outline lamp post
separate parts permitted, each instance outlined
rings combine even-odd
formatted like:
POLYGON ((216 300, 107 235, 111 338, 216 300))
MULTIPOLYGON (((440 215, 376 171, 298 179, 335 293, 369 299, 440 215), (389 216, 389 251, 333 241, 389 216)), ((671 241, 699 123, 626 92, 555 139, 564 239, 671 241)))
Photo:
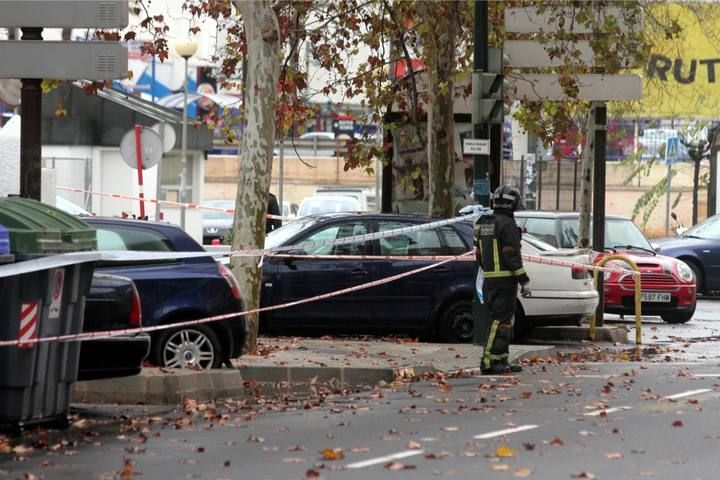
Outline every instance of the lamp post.
MULTIPOLYGON (((179 191, 180 202, 186 203, 185 195, 187 174, 187 138, 188 94, 188 60, 196 53, 198 46, 197 42, 193 38, 179 39, 175 45, 176 52, 185 59, 183 86, 183 111, 181 143, 181 160, 180 193, 179 191)), ((184 230, 185 224, 185 207, 183 206, 181 210, 181 226, 184 230)))

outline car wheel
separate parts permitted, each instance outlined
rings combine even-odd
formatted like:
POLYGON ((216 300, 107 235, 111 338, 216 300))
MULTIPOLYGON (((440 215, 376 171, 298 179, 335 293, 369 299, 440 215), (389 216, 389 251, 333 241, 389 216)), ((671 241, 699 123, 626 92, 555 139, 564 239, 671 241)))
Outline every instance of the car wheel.
POLYGON ((665 323, 672 324, 682 324, 686 323, 691 320, 694 314, 695 309, 693 307, 693 310, 689 312, 681 312, 672 314, 668 314, 662 315, 662 318, 665 323))
POLYGON ((472 311, 472 304, 470 300, 457 300, 450 304, 445 310, 440 319, 438 327, 439 336, 442 341, 457 343, 467 343, 472 342, 474 322, 472 311))
POLYGON ((206 369, 221 367, 223 356, 222 345, 215 331, 205 325, 195 325, 195 326, 165 331, 153 340, 153 355, 154 361, 158 366, 170 368, 179 368, 186 367, 206 369))
POLYGON ((703 274, 700 267, 694 262, 689 260, 682 260, 690 267, 693 272, 695 276, 696 282, 696 290, 699 295, 705 292, 704 285, 704 279, 703 274))
POLYGON ((516 309, 513 330, 513 339, 520 339, 525 337, 529 335, 532 331, 534 327, 527 318, 520 302, 518 300, 516 309))

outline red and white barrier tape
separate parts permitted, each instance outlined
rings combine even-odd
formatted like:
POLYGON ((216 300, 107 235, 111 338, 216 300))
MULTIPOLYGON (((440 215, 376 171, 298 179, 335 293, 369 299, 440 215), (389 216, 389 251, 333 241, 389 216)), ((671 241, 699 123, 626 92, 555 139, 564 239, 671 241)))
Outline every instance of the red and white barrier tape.
MULTIPOLYGON (((216 207, 211 207, 193 203, 187 203, 149 198, 142 196, 137 197, 129 195, 98 192, 74 188, 64 187, 56 187, 57 190, 78 193, 82 193, 111 198, 138 201, 142 201, 159 205, 164 205, 182 207, 189 209, 203 210, 234 214, 234 209, 227 209, 216 207)), ((294 217, 285 217, 277 215, 267 214, 267 218, 286 221, 294 220, 294 217)))
POLYGON ((344 289, 286 303, 239 312, 168 324, 154 326, 92 332, 86 332, 75 334, 60 335, 22 340, 6 340, 0 341, 0 347, 15 346, 23 345, 23 347, 39 343, 62 341, 78 341, 105 338, 109 338, 120 335, 127 335, 152 332, 162 330, 190 326, 224 320, 249 314, 281 309, 325 299, 377 286, 428 270, 473 254, 473 252, 469 252, 426 266, 357 286, 349 287, 344 289))

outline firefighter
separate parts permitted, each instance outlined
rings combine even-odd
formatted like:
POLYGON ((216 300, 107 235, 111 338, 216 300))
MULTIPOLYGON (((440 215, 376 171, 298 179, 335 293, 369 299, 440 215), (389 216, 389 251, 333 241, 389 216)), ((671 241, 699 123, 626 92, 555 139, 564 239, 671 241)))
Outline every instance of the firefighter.
POLYGON ((529 279, 523 266, 520 250, 521 246, 521 231, 514 220, 514 212, 522 207, 519 191, 509 186, 505 185, 496 189, 491 198, 492 214, 481 216, 474 225, 475 252, 478 265, 484 272, 484 283, 483 287, 484 299, 488 307, 490 318, 489 332, 482 359, 481 372, 485 374, 503 374, 522 371, 519 366, 509 364, 508 360, 519 284, 523 298, 530 296, 529 279))

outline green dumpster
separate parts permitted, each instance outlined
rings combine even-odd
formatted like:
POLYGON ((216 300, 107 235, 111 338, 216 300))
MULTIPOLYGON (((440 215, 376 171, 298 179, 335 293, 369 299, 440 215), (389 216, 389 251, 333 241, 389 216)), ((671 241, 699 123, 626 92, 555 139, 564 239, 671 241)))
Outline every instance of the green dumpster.
MULTIPOLYGON (((52 423, 63 425, 67 422, 71 387, 77 378, 80 342, 52 342, 32 343, 32 339, 82 332, 85 297, 89 290, 94 270, 94 262, 80 262, 67 266, 26 272, 0 278, 0 340, 21 340, 21 345, 0 347, 0 427, 16 429, 39 423, 52 423)), ((53 207, 33 200, 17 197, 0 198, 0 223, 7 231, 9 238, 9 249, 16 263, 57 254, 92 250, 96 249, 95 230, 80 220, 53 207)))

